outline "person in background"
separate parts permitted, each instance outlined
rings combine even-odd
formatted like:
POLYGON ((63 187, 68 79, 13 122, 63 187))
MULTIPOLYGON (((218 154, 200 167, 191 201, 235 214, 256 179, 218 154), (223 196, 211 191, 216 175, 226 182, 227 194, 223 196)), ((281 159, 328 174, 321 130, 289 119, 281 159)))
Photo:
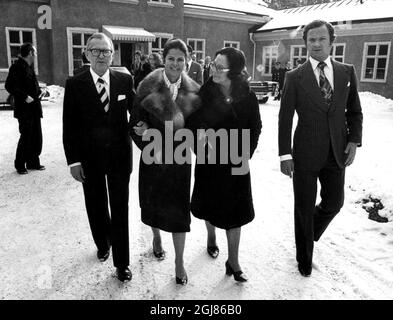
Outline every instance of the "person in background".
POLYGON ((280 89, 281 91, 280 84, 281 67, 281 63, 278 61, 276 61, 273 67, 272 73, 272 77, 271 81, 277 82, 278 84, 276 90, 276 94, 274 98, 274 100, 279 100, 280 96, 280 89))
MULTIPOLYGON (((198 108, 200 99, 197 94, 199 90, 199 85, 183 72, 188 54, 186 45, 181 39, 172 39, 166 42, 163 52, 165 67, 154 70, 141 83, 137 90, 135 106, 130 118, 131 132, 134 142, 142 151, 139 172, 139 200, 142 222, 151 227, 153 234, 153 255, 160 260, 165 259, 165 252, 162 247, 160 230, 172 233, 173 242, 175 250, 175 275, 176 283, 184 285, 189 281, 184 265, 183 255, 185 245, 186 233, 190 231, 190 201, 191 163, 179 164, 172 160, 167 159, 169 146, 164 143, 154 156, 155 162, 145 161, 143 150, 148 145, 148 141, 143 141, 141 136, 152 129, 158 130, 161 134, 163 141, 167 141, 166 135, 168 122, 174 127, 169 129, 175 134, 177 130, 184 128, 185 122, 190 115, 198 108)), ((181 142, 173 140, 172 135, 173 150, 169 151, 171 159, 174 159, 174 151, 181 142)))
POLYGON ((301 59, 297 59, 296 62, 295 68, 299 67, 302 63, 301 59))
POLYGON ((257 146, 262 126, 260 117, 258 100, 248 84, 248 76, 245 70, 246 61, 243 51, 228 47, 217 51, 214 62, 211 63, 211 76, 199 92, 202 102, 202 107, 190 117, 186 125, 195 132, 193 136, 198 136, 198 129, 213 129, 217 134, 218 130, 226 132, 228 137, 230 137, 229 131, 236 130, 238 138, 237 142, 228 141, 229 148, 225 151, 218 147, 209 149, 209 140, 206 146, 205 163, 195 163, 195 179, 191 203, 191 211, 194 216, 205 221, 207 229, 207 253, 213 258, 217 258, 219 251, 216 241, 215 227, 226 230, 228 249, 228 258, 225 265, 227 275, 233 275, 236 281, 243 282, 248 280, 239 263, 239 250, 241 227, 252 221, 255 216, 252 197, 250 172, 248 168, 248 161, 252 156, 257 146), (230 160, 226 163, 220 163, 221 152, 226 152, 229 160, 230 149, 237 145, 244 153, 247 170, 238 175, 233 173, 233 169, 239 166, 230 160), (244 130, 249 130, 249 139, 245 144, 242 136, 244 130), (215 154, 216 163, 209 164, 210 153, 215 154), (246 144, 250 147, 245 153, 246 144))
POLYGON ((135 84, 135 88, 137 89, 140 83, 152 70, 152 68, 149 62, 149 58, 148 55, 142 54, 140 60, 140 66, 139 70, 136 74, 134 80, 135 84))
POLYGON ((131 65, 130 72, 134 77, 135 77, 138 72, 139 72, 140 68, 141 61, 140 61, 142 53, 138 50, 136 50, 134 55, 134 59, 131 65))
POLYGON ((204 84, 203 83, 203 80, 202 69, 201 65, 193 61, 192 57, 193 51, 192 47, 189 45, 187 45, 188 52, 187 61, 185 67, 186 73, 187 71, 188 76, 200 85, 204 84))
POLYGON ((45 166, 41 165, 39 157, 41 153, 43 140, 42 136, 41 119, 43 117, 42 108, 40 100, 43 94, 39 86, 33 66, 34 61, 37 55, 37 49, 30 43, 24 43, 20 48, 20 56, 16 62, 11 65, 5 84, 5 88, 14 98, 15 107, 14 110, 14 117, 18 119, 20 136, 17 147, 14 165, 17 173, 22 175, 28 173, 27 169, 32 170, 45 170, 45 166))
POLYGON ((149 62, 152 69, 153 70, 164 67, 164 64, 163 64, 161 55, 158 53, 151 53, 149 57, 149 62))
POLYGON ((310 57, 307 62, 287 73, 279 114, 278 140, 281 172, 293 179, 296 255, 298 270, 303 277, 311 276, 314 242, 318 241, 334 217, 338 214, 344 203, 345 168, 353 163, 357 148, 362 144, 362 130, 363 116, 357 88, 357 81, 354 66, 338 62, 331 58, 330 54, 335 38, 334 26, 324 20, 315 20, 306 25, 303 32, 303 39, 310 57), (292 146, 292 134, 293 118, 296 110, 298 118, 292 146), (316 206, 318 179, 320 183, 320 192, 321 202, 316 206))
POLYGON ((203 83, 206 83, 210 76, 211 68, 210 70, 211 58, 210 56, 206 56, 203 68, 203 83))

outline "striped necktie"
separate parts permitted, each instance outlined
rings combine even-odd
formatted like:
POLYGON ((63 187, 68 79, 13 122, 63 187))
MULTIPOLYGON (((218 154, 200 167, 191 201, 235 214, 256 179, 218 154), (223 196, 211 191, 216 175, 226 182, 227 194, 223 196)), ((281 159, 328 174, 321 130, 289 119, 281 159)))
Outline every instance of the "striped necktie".
POLYGON ((109 99, 108 94, 105 87, 105 81, 101 78, 100 77, 97 81, 98 90, 102 108, 107 112, 109 109, 109 99))
POLYGON ((331 100, 333 92, 332 88, 323 70, 325 67, 326 66, 327 66, 325 62, 320 62, 318 65, 318 67, 320 71, 319 80, 319 84, 322 96, 326 101, 329 105, 331 102, 331 100))

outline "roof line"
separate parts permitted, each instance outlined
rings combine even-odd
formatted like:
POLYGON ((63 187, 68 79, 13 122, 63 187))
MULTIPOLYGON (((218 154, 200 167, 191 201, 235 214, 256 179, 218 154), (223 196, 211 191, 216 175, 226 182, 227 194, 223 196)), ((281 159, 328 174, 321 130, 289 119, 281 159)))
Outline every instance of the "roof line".
POLYGON ((185 6, 200 7, 206 9, 215 9, 217 10, 230 12, 237 13, 241 13, 246 14, 252 16, 270 16, 267 14, 258 14, 245 11, 229 9, 225 9, 217 7, 211 6, 202 5, 198 4, 185 4, 185 6))

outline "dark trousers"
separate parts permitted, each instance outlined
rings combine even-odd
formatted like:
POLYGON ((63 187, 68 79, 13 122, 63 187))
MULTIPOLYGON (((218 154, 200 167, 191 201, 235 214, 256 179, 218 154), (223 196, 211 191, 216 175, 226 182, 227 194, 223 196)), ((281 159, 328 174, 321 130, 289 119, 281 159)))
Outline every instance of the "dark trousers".
POLYGON ((126 172, 112 173, 107 174, 94 172, 92 173, 85 169, 86 179, 83 185, 86 209, 93 238, 98 250, 103 251, 107 251, 112 245, 114 267, 121 268, 129 266, 128 204, 129 196, 129 186, 130 174, 126 172), (110 214, 108 206, 108 194, 109 198, 110 214))
POLYGON ((338 167, 333 155, 332 150, 330 150, 328 158, 324 167, 319 171, 300 171, 295 169, 293 176, 293 180, 295 204, 295 227, 296 257, 298 262, 307 267, 311 267, 313 252, 314 241, 318 241, 321 236, 329 224, 342 207, 344 200, 344 192, 345 170, 338 167), (320 193, 321 201, 318 205, 315 205, 317 193, 317 180, 319 179, 321 187, 320 193))
POLYGON ((18 169, 25 168, 26 165, 32 167, 40 165, 39 155, 41 154, 42 148, 42 138, 41 119, 38 117, 34 117, 30 118, 18 118, 19 126, 20 138, 17 146, 15 162, 15 168, 18 169))

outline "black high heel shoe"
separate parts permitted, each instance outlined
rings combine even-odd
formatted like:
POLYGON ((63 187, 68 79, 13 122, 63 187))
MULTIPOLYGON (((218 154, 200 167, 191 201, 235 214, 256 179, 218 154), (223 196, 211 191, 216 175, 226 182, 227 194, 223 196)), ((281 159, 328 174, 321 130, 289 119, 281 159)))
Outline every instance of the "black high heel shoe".
POLYGON ((153 242, 153 254, 159 261, 160 259, 160 261, 165 259, 166 255, 165 251, 163 250, 160 252, 155 251, 154 248, 154 239, 153 242))
POLYGON ((225 264, 226 270, 226 274, 230 276, 233 275, 235 280, 239 282, 244 282, 248 281, 248 279, 246 275, 240 270, 238 271, 234 271, 232 267, 230 265, 228 261, 227 260, 225 264))
POLYGON ((188 279, 187 274, 184 278, 180 278, 176 276, 176 284, 180 284, 184 286, 185 285, 188 283, 188 279))
POLYGON ((218 257, 219 253, 219 248, 216 246, 207 246, 207 252, 211 257, 215 259, 216 258, 218 257))

